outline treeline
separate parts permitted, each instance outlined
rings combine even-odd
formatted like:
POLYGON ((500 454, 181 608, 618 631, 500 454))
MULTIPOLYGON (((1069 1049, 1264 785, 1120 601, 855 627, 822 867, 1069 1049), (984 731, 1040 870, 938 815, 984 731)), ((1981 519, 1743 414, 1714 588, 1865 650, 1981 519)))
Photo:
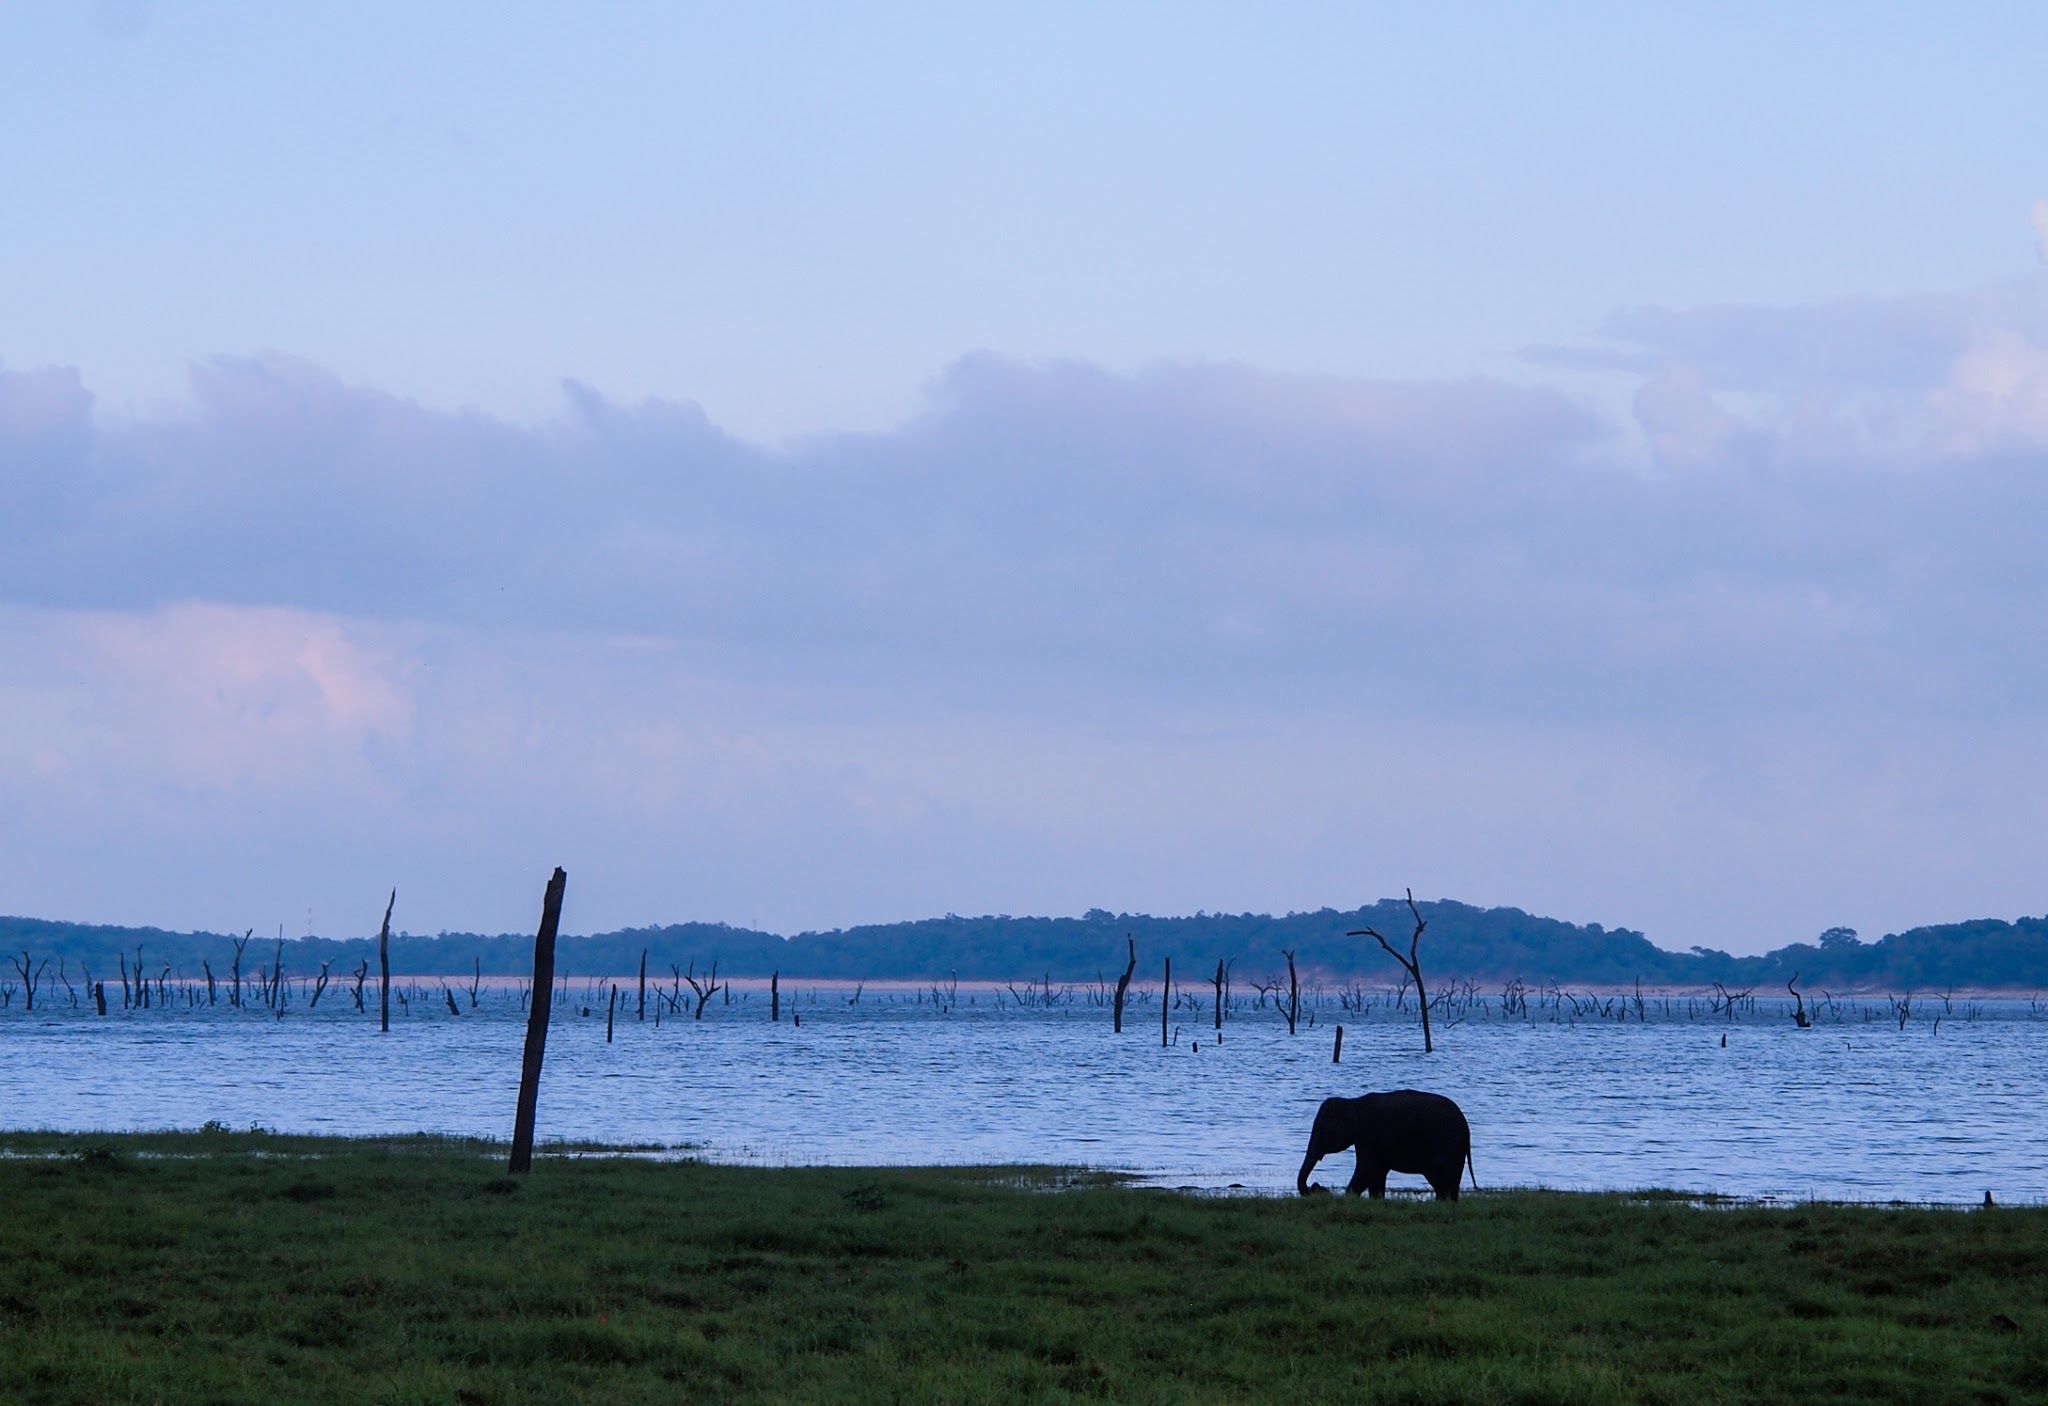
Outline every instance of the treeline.
MULTIPOLYGON (((1201 913, 1180 918, 1092 911, 1078 918, 956 916, 784 936, 721 924, 690 923, 563 938, 557 952, 563 971, 592 975, 633 973, 645 951, 650 976, 718 963, 719 975, 807 980, 911 979, 1113 981, 1122 968, 1126 933, 1137 942, 1143 979, 1168 955, 1188 974, 1220 959, 1232 960, 1237 981, 1257 981, 1279 974, 1291 949, 1301 970, 1321 979, 1393 985, 1400 973, 1370 938, 1347 938, 1346 932, 1373 926, 1404 948, 1413 925, 1404 902, 1389 898, 1366 908, 1271 915, 1201 913)), ((1780 988, 1796 971, 1804 988, 1908 990, 1958 988, 2048 989, 2048 918, 1991 919, 1919 928, 1866 943, 1845 927, 1751 958, 1700 947, 1681 953, 1657 947, 1640 933, 1440 900, 1419 905, 1428 926, 1421 946, 1429 982, 1519 980, 1536 985, 1710 985, 1780 988)), ((205 963, 225 975, 239 936, 0 918, 0 950, 10 954, 4 975, 21 953, 106 980, 123 964, 196 977, 205 963)), ((531 971, 532 935, 394 935, 391 968, 410 975, 525 976, 531 971)), ((250 936, 242 960, 245 973, 282 962, 291 974, 310 975, 328 962, 336 976, 376 957, 375 940, 250 936)))

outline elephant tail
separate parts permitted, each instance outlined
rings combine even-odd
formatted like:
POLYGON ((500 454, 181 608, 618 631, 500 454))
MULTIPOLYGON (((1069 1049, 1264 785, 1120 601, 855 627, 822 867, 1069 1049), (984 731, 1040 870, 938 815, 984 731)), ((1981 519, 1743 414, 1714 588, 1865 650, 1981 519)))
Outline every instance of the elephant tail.
POLYGON ((1467 1170, 1470 1174, 1472 1183, 1472 1189, 1476 1191, 1480 1190, 1476 1178, 1476 1170, 1473 1165, 1469 1144, 1465 1160, 1467 1170))

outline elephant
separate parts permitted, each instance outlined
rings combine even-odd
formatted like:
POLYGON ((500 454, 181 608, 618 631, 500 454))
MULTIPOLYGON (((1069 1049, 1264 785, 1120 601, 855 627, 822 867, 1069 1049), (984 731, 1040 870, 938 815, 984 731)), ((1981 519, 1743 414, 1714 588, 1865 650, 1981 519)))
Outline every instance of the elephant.
POLYGON ((1352 1098, 1331 1097, 1323 1101, 1315 1118, 1307 1152, 1298 1174, 1297 1189, 1304 1196, 1323 1189, 1308 1182, 1309 1174, 1323 1157, 1356 1146, 1356 1169, 1346 1189, 1350 1195, 1366 1191, 1374 1199, 1383 1198, 1389 1170, 1423 1175, 1439 1200, 1457 1200, 1462 1173, 1472 1167, 1470 1127, 1456 1102, 1439 1094, 1402 1089, 1352 1098))

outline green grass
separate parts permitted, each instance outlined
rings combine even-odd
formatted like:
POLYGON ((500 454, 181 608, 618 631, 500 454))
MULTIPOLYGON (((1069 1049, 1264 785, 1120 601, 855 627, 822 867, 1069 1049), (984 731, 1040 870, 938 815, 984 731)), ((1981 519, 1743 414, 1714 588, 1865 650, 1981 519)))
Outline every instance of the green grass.
POLYGON ((1537 1193, 1472 1196, 1459 1203, 1188 1197, 1038 1169, 765 1170, 604 1158, 543 1158, 529 1178, 507 1179, 491 1145, 416 1139, 358 1142, 215 1132, 128 1137, 0 1136, 0 1296, 0 1401, 13 1402, 1265 1402, 2020 1402, 2048 1400, 2048 1209, 1973 1212, 1836 1207, 1703 1209, 1671 1200, 1537 1193))

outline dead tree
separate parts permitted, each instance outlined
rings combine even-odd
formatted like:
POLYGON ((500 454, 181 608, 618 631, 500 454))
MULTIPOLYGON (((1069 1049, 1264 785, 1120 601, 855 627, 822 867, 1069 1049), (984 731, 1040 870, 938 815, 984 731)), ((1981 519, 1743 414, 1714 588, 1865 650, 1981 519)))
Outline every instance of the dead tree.
POLYGON ((1407 891, 1407 901, 1414 923, 1408 956, 1404 958, 1389 942, 1386 938, 1370 926, 1347 933, 1347 936, 1371 936, 1398 962, 1416 986, 1426 1053, 1433 1053, 1433 1042, 1431 1034, 1427 993, 1420 970, 1418 950, 1419 940, 1427 925, 1414 901, 1411 887, 1407 891))
POLYGON ((358 970, 355 974, 355 983, 352 991, 352 995, 355 1007, 360 1014, 365 1011, 363 989, 368 967, 368 961, 365 957, 359 965, 358 970))
POLYGON ((31 971, 31 957, 28 951, 24 950, 20 959, 13 960, 22 977, 26 999, 26 1010, 33 1011, 38 980, 47 966, 47 957, 31 971))
POLYGON ((123 1008, 128 1009, 133 1003, 131 999, 131 984, 129 979, 125 957, 125 952, 117 952, 117 958, 122 986, 123 1000, 123 1008))
POLYGON ((1120 1033, 1128 990, 1136 965, 1134 939, 1127 933, 1127 964, 1116 986, 1113 1001, 1113 1033, 1120 1033))
POLYGON ((389 1033, 390 973, 388 950, 390 920, 395 904, 395 886, 390 895, 380 931, 378 946, 380 973, 380 1033, 389 1033))
POLYGON ((1219 959, 1215 974, 1212 980, 1215 1000, 1214 1009, 1214 1028, 1220 1041, 1223 1021, 1225 964, 1224 959, 1219 959))
POLYGON ((210 967, 210 963, 202 958, 202 966, 205 972, 208 995, 208 1006, 215 1005, 216 993, 216 986, 215 979, 210 967))
POLYGON ((315 1007, 329 980, 330 960, 322 961, 315 987, 308 1003, 309 1011, 315 1007))
POLYGON ((1167 1048, 1169 1044, 1168 1034, 1169 1014, 1172 1003, 1171 996, 1171 960, 1169 956, 1164 959, 1164 974, 1161 1001, 1161 1036, 1162 1048, 1167 1048))
POLYGON ((232 988, 231 1005, 238 1009, 242 1007, 241 986, 240 976, 243 953, 253 933, 253 929, 245 931, 244 937, 239 940, 232 940, 234 944, 234 958, 232 966, 232 988))
POLYGON ((771 974, 771 1022, 779 1023, 779 970, 771 974))
POLYGON ((1290 1034, 1296 1034, 1299 1011, 1299 986, 1295 963, 1295 954, 1293 950, 1283 948, 1283 953, 1288 965, 1290 998, 1286 1014, 1290 1034))
POLYGON ((1788 981, 1788 991, 1794 996, 1796 1007, 1793 1017, 1796 1026, 1802 1029, 1811 1028, 1811 1020, 1805 1009, 1802 997, 1795 987, 1799 975, 1796 971, 1788 981))
POLYGON ((444 982, 442 986, 444 1000, 451 1015, 459 1018, 460 1010, 453 996, 452 991, 444 982))
POLYGON ((551 1002, 556 938, 566 883, 566 872, 557 866, 545 890, 543 912, 534 947, 532 1002, 522 1061, 522 1071, 508 1171, 515 1175, 530 1171, 537 1109, 537 1100, 551 1002))
POLYGON ((1754 988, 1746 988, 1739 992, 1730 993, 1723 983, 1714 980, 1713 984, 1718 994, 1710 1003, 1710 1012, 1724 1014, 1727 1020, 1733 1022, 1739 1003, 1751 998, 1754 988))
POLYGON ((472 1010, 478 1007, 479 1000, 480 982, 481 978, 480 965, 480 957, 473 957, 473 978, 469 993, 472 1010))
POLYGON ((701 1022, 702 1012, 709 999, 722 989, 716 978, 717 963, 714 961, 710 972, 702 982, 694 977, 694 960, 684 977, 696 995, 696 1003, 693 1018, 701 1022))
POLYGON ((638 1007, 637 1018, 641 1021, 645 1021, 646 1005, 646 973, 647 951, 644 947, 640 955, 638 979, 638 1007))
POLYGON ((607 1014, 606 1042, 609 1046, 613 1041, 613 1033, 616 1010, 618 1002, 618 989, 615 983, 610 986, 610 995, 607 1014))

